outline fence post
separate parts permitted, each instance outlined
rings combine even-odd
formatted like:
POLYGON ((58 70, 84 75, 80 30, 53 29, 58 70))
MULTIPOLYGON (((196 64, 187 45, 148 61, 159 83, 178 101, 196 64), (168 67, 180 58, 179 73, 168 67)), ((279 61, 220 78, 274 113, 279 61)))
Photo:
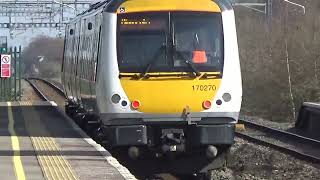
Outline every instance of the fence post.
POLYGON ((13 57, 14 63, 14 100, 17 101, 17 49, 18 48, 14 47, 14 59, 13 57))
POLYGON ((3 88, 4 84, 3 86, 3 81, 1 77, 0 82, 0 101, 3 101, 3 88))
MULTIPOLYGON (((11 76, 8 78, 7 78, 9 86, 8 84, 8 91, 7 89, 8 95, 7 101, 12 101, 12 96, 13 98, 12 91, 12 79, 13 79, 12 77, 12 72, 9 73, 11 73, 11 76)), ((10 49, 8 53, 6 53, 11 55, 11 67, 10 72, 12 70, 12 64, 13 66, 12 60, 13 62, 13 55, 12 57, 13 53, 13 49, 11 46, 10 49)))
POLYGON ((22 68, 21 64, 22 65, 21 61, 22 53, 22 49, 20 45, 19 48, 19 59, 18 57, 19 61, 19 76, 18 74, 19 78, 19 100, 21 101, 22 92, 21 91, 21 68, 22 70, 21 66, 22 68))
POLYGON ((5 78, 4 80, 4 99, 6 102, 7 98, 7 82, 5 78))

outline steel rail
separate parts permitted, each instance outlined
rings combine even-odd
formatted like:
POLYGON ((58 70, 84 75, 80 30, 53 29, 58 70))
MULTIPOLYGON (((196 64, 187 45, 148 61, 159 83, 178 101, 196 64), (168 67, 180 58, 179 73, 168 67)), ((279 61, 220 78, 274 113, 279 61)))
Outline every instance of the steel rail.
POLYGON ((50 102, 48 101, 50 101, 49 98, 44 95, 41 91, 31 80, 32 79, 26 78, 24 79, 30 84, 37 94, 42 100, 50 102))
POLYGON ((47 80, 42 78, 37 78, 33 77, 31 78, 27 78, 31 80, 36 80, 41 81, 49 86, 54 89, 57 93, 65 98, 66 98, 66 96, 63 89, 62 89, 53 83, 47 80))
POLYGON ((277 145, 273 143, 268 142, 261 139, 256 138, 247 134, 239 132, 235 132, 235 135, 239 137, 247 140, 254 143, 272 148, 284 153, 291 155, 299 159, 314 163, 320 163, 320 157, 313 156, 305 153, 300 152, 296 150, 288 148, 283 146, 277 145))
MULTIPOLYGON (((278 138, 286 138, 292 141, 299 143, 307 144, 313 147, 320 149, 320 141, 302 136, 289 132, 277 129, 262 125, 242 119, 238 121, 246 126, 245 127, 251 128, 262 132, 266 133, 268 138, 272 138, 278 140, 278 138)), ((280 151, 281 152, 291 155, 299 159, 308 161, 314 163, 320 163, 320 154, 319 156, 315 156, 298 150, 280 145, 258 138, 253 135, 246 134, 245 132, 241 132, 237 131, 235 135, 241 138, 245 139, 254 143, 269 147, 280 151)), ((287 144, 293 145, 291 144, 287 142, 287 144)))
POLYGON ((243 124, 247 127, 248 127, 269 133, 275 135, 282 136, 282 137, 284 136, 291 139, 295 140, 296 142, 307 143, 309 144, 317 147, 320 148, 320 141, 310 138, 306 137, 290 132, 266 126, 249 121, 243 119, 239 119, 239 121, 238 122, 243 124))

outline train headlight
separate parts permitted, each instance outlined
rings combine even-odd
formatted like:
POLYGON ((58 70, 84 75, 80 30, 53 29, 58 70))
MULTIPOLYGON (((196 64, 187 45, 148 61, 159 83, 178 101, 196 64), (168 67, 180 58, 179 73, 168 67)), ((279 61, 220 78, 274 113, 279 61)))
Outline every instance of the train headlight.
POLYGON ((122 106, 125 107, 129 104, 128 103, 127 101, 123 100, 121 103, 122 106))
POLYGON ((206 109, 210 109, 212 104, 211 105, 211 101, 207 100, 205 100, 202 105, 203 105, 203 108, 206 109))
POLYGON ((141 105, 140 101, 136 100, 134 100, 134 102, 133 100, 131 104, 132 108, 136 110, 137 108, 138 110, 141 105))
POLYGON ((225 102, 227 102, 231 101, 232 96, 231 98, 231 94, 227 93, 224 93, 222 97, 225 102))
POLYGON ((121 98, 119 94, 115 94, 111 97, 111 101, 116 104, 120 102, 121 98))
POLYGON ((216 103, 218 106, 222 105, 222 99, 221 101, 220 99, 216 101, 216 103))

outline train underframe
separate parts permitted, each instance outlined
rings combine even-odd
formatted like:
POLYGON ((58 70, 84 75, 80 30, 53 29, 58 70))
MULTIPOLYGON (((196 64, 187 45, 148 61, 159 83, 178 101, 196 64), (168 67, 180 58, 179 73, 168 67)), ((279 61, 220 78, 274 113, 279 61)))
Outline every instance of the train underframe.
POLYGON ((230 146, 233 144, 234 138, 234 125, 229 124, 209 125, 181 125, 177 124, 173 125, 154 125, 147 123, 142 125, 112 126, 102 126, 103 133, 108 140, 112 147, 119 147, 123 149, 127 149, 128 155, 131 159, 158 158, 160 160, 164 160, 167 168, 171 167, 171 171, 175 171, 175 173, 197 173, 201 172, 204 173, 211 169, 216 169, 225 166, 230 146), (170 163, 167 162, 169 158, 170 163))
MULTIPOLYGON (((212 118, 209 124, 184 122, 146 122, 140 119, 128 119, 133 123, 113 123, 110 125, 104 125, 100 119, 102 117, 87 113, 82 109, 68 105, 66 107, 66 113, 72 117, 75 121, 78 124, 89 133, 95 140, 111 149, 115 149, 119 152, 125 152, 133 160, 157 159, 157 166, 161 167, 165 166, 166 169, 178 174, 193 173, 206 173, 212 170, 221 168, 225 166, 229 155, 230 148, 234 142, 235 123, 231 123, 233 120, 226 118, 212 118)), ((121 120, 114 119, 112 122, 121 122, 121 120)))

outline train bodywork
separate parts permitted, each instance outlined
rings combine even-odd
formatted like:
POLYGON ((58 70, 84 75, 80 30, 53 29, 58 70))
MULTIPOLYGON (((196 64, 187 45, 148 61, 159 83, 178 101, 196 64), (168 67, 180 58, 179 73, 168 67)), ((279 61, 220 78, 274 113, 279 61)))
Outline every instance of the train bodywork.
POLYGON ((66 107, 67 112, 73 111, 81 117, 81 121, 90 121, 90 117, 97 117, 104 140, 112 147, 127 147, 131 156, 139 156, 141 148, 151 150, 157 154, 192 154, 191 158, 202 154, 212 162, 210 168, 217 168, 224 164, 225 154, 234 141, 234 132, 241 106, 242 96, 242 84, 234 13, 231 5, 225 0, 200 0, 196 2, 192 0, 128 0, 103 2, 96 4, 88 11, 80 15, 67 26, 62 73, 62 80, 68 100, 66 107))
POLYGON ((320 133, 318 129, 319 129, 320 125, 319 121, 320 115, 320 103, 314 102, 304 102, 301 107, 299 113, 298 117, 295 124, 296 131, 313 138, 315 139, 319 139, 320 137, 320 133))

